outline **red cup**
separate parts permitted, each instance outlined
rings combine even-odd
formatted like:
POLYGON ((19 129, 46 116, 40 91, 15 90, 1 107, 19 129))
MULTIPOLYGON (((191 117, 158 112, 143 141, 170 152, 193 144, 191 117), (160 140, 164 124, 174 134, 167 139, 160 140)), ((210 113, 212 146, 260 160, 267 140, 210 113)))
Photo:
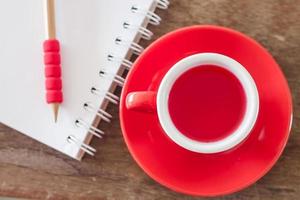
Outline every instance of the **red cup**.
MULTIPOLYGON (((157 115, 161 126, 168 137, 178 145, 188 150, 199 153, 216 153, 228 150, 238 145, 248 136, 255 124, 259 109, 259 98, 257 88, 253 79, 246 69, 239 63, 233 59, 224 55, 213 53, 199 53, 185 58, 179 61, 173 66, 169 70, 162 79, 157 92, 150 91, 132 92, 127 95, 126 100, 126 105, 127 109, 147 112, 151 111, 157 115), (199 136, 213 132, 209 129, 217 126, 217 122, 211 123, 211 127, 207 127, 203 122, 209 113, 214 113, 219 120, 224 124, 232 123, 232 121, 238 120, 239 122, 226 137, 221 138, 220 136, 225 134, 221 132, 215 136, 222 139, 213 139, 213 141, 201 141, 189 137, 183 132, 195 132, 199 136), (206 79, 207 73, 223 73, 218 77, 224 76, 219 79, 230 79, 220 82, 217 78, 214 82, 219 83, 217 91, 204 94, 202 90, 195 91, 195 85, 197 80, 191 80, 193 77, 206 79), (240 102, 246 106, 239 106, 242 110, 237 110, 235 115, 230 115, 219 117, 219 112, 224 112, 219 106, 215 106, 216 99, 222 102, 222 106, 229 106, 228 113, 230 109, 235 110, 236 105, 225 104, 224 102, 237 102, 236 98, 241 99, 245 99, 245 102, 240 102), (221 90, 224 90, 221 84, 225 84, 229 81, 234 82, 228 84, 239 84, 234 88, 242 87, 242 91, 239 96, 233 95, 223 95, 221 90), (191 75, 186 75, 185 81, 181 81, 175 88, 173 86, 182 75, 192 69, 206 67, 206 70, 198 71, 198 73, 205 73, 199 77, 191 75), (180 124, 189 124, 189 121, 196 121, 196 125, 185 128, 189 131, 182 132, 174 122, 175 118, 180 118, 180 124), (188 100, 181 101, 182 105, 178 105, 177 99, 184 99, 184 97, 180 98, 172 97, 174 102, 170 103, 170 93, 176 93, 175 97, 190 93, 188 100), (176 109, 177 105, 189 110, 181 112, 174 112, 172 117, 170 111, 176 109), (227 70, 229 73, 218 70, 209 71, 213 67, 218 67, 227 70), (198 96, 196 93, 202 93, 199 99, 193 99, 193 95, 198 96), (205 98, 209 100, 203 105, 200 98, 205 98), (242 119, 237 119, 236 115, 240 115, 243 113, 242 119), (207 133, 203 133, 203 129, 206 129, 207 133), (208 109, 200 109, 204 107, 208 107, 208 109), (195 114, 195 109, 199 111, 195 114), (230 76, 234 76, 234 79, 230 76)), ((228 86, 228 94, 233 93, 228 86)), ((202 84, 207 85, 203 80, 202 84)))
POLYGON ((288 139, 292 122, 292 98, 286 80, 278 65, 269 53, 260 45, 252 39, 236 31, 226 28, 214 26, 192 26, 175 31, 166 35, 152 43, 140 56, 129 73, 122 92, 120 107, 120 118, 123 136, 131 154, 140 167, 155 180, 165 186, 175 191, 193 195, 208 196, 215 196, 229 194, 240 190, 252 184, 268 172, 278 159, 282 152, 288 139), (231 65, 211 59, 207 62, 199 63, 204 57, 195 59, 195 64, 189 61, 190 57, 201 55, 212 56, 212 54, 234 63, 239 70, 232 71, 231 65), (243 134, 239 134, 235 142, 228 142, 227 138, 234 134, 242 123, 245 128, 243 134), (190 62, 186 65, 180 64, 181 68, 176 66, 186 59, 190 62), (216 142, 224 143, 224 139, 228 145, 220 145, 216 142), (245 115, 250 116, 245 124, 245 115), (242 71, 243 76, 236 75, 242 71), (169 124, 175 131, 170 130, 169 124))

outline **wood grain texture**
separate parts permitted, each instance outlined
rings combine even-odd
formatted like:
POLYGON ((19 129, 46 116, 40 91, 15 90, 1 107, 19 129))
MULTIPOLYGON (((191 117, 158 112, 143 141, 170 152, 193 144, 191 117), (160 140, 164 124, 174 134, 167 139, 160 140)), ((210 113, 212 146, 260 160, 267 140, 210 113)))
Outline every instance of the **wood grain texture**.
MULTIPOLYGON (((9 196, 40 199, 101 199, 105 200, 122 199, 162 199, 166 200, 182 199, 186 200, 193 199, 203 199, 175 193, 158 184, 146 175, 135 163, 129 153, 122 139, 118 116, 118 108, 110 105, 109 110, 114 116, 113 124, 102 124, 101 128, 105 130, 108 135, 102 140, 94 139, 91 145, 97 148, 98 152, 94 158, 86 156, 82 163, 71 159, 39 143, 28 138, 5 126, 0 124, 0 196, 9 196)), ((300 106, 300 27, 300 0, 173 0, 169 10, 159 12, 163 19, 162 25, 158 27, 149 27, 154 31, 156 38, 172 30, 185 26, 197 24, 216 24, 233 28, 249 35, 264 45, 272 54, 280 65, 287 78, 293 94, 294 106, 294 122, 291 136, 281 159, 267 175, 252 186, 231 196, 215 198, 219 200, 290 200, 299 199, 300 193, 300 106)))

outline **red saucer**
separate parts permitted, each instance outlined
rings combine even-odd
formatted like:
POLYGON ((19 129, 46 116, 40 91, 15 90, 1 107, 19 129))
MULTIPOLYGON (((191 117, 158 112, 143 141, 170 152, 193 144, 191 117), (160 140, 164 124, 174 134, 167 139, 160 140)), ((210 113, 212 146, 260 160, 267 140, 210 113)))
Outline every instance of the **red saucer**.
POLYGON ((252 39, 240 33, 230 29, 214 26, 194 26, 175 31, 161 38, 148 47, 144 53, 137 60, 126 81, 122 94, 120 109, 121 126, 126 143, 135 160, 146 173, 158 182, 176 191, 193 195, 212 196, 228 194, 243 189, 256 181, 268 172, 278 159, 284 148, 289 135, 292 118, 292 104, 291 95, 286 81, 278 65, 267 51, 252 39), (155 114, 132 111, 127 110, 125 106, 125 100, 128 93, 135 91, 157 90, 160 82, 167 71, 177 62, 185 57, 202 52, 213 52, 226 55, 240 62, 252 76, 257 85, 260 101, 259 115, 256 124, 249 137, 240 145, 228 151, 214 154, 205 154, 195 153, 184 149, 171 141, 163 131, 155 114))

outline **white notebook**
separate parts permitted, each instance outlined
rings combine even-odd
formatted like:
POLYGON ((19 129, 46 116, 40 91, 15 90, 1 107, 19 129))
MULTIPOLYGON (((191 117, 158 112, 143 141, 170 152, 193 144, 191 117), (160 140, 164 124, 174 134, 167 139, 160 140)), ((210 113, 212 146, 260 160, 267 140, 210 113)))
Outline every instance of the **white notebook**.
POLYGON ((143 49, 138 43, 141 37, 149 39, 152 33, 146 27, 147 23, 159 24, 160 18, 153 12, 157 8, 167 8, 168 0, 56 0, 56 13, 57 37, 61 42, 62 72, 64 100, 60 107, 58 121, 55 125, 53 118, 53 113, 45 100, 44 69, 42 44, 45 39, 43 0, 0 0, 0 91, 1 95, 0 102, 0 122, 47 145, 52 147, 74 158, 80 160, 85 153, 94 154, 96 150, 88 144, 93 135, 102 136, 102 132, 96 128, 100 121, 110 121, 110 116, 104 110, 109 102, 115 103, 119 99, 113 94, 116 84, 122 85, 124 80, 119 76, 125 68, 129 68, 132 64, 129 60, 133 52, 139 54, 143 49))

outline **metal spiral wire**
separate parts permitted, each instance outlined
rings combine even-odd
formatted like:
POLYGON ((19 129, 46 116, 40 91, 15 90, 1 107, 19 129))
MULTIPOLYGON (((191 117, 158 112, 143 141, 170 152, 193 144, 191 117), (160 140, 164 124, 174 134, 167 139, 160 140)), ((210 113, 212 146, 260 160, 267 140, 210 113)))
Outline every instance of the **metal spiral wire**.
MULTIPOLYGON (((153 12, 142 8, 134 4, 130 9, 132 13, 140 14, 147 18, 148 22, 153 25, 159 25, 161 20, 160 16, 153 12)), ((82 105, 84 110, 93 114, 98 117, 107 122, 111 122, 112 115, 103 109, 97 107, 89 102, 87 102, 82 105)), ((153 34, 150 30, 145 27, 133 24, 127 21, 123 23, 123 28, 126 29, 135 31, 139 34, 142 39, 149 40, 152 38, 153 34)), ((139 55, 145 50, 142 46, 135 42, 126 40, 118 36, 115 40, 115 44, 124 46, 131 50, 133 54, 139 55)), ((114 104, 118 104, 119 100, 118 96, 109 91, 104 91, 96 87, 91 87, 90 91, 92 94, 102 98, 114 104)), ((93 135, 101 139, 104 134, 103 131, 89 124, 80 118, 75 120, 76 127, 81 128, 93 135)), ((92 156, 94 156, 96 149, 85 143, 81 141, 74 135, 70 135, 67 139, 68 142, 73 144, 86 153, 92 156)), ((99 70, 99 77, 110 80, 114 82, 118 85, 122 87, 124 84, 125 80, 121 75, 113 74, 103 69, 99 70)), ((108 54, 107 59, 111 62, 115 62, 129 70, 133 66, 133 62, 126 58, 120 57, 112 54, 108 54)), ((156 7, 162 9, 167 9, 170 3, 168 0, 156 0, 156 7)))

